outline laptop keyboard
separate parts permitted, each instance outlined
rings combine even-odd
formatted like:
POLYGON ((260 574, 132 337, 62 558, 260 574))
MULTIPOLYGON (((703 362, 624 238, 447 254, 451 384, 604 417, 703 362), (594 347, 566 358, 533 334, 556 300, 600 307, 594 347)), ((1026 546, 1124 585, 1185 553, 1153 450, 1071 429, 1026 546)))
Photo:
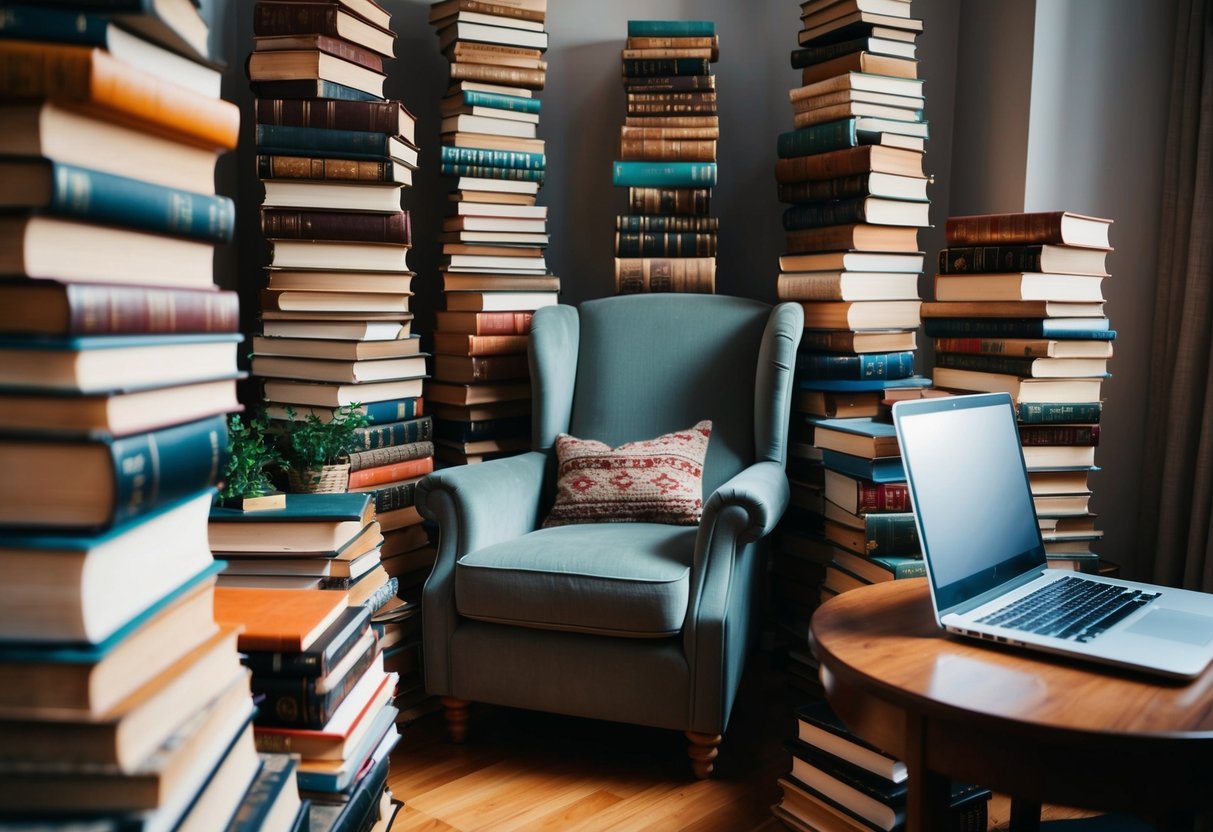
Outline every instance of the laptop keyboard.
POLYGON ((979 623, 999 626, 1032 633, 1083 642, 1091 641, 1114 624, 1156 599, 1160 593, 1145 593, 1140 590, 1067 576, 979 619, 979 623))

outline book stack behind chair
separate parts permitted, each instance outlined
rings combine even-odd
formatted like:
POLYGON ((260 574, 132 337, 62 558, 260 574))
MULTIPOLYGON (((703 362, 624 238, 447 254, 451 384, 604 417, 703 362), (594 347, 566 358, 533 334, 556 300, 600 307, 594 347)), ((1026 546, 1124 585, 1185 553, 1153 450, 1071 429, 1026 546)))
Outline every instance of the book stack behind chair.
POLYGON ((719 40, 712 20, 629 20, 627 41, 621 55, 623 82, 627 99, 625 124, 621 128, 619 154, 613 168, 613 185, 628 189, 627 211, 615 218, 615 289, 617 294, 652 292, 714 293, 719 220, 710 213, 711 196, 717 179, 717 146, 719 135, 716 80, 710 68, 719 56, 719 40))
POLYGON ((1094 469, 1102 411, 1102 387, 1116 334, 1104 313, 1102 283, 1105 278, 1111 220, 1060 211, 950 217, 945 226, 947 247, 939 252, 934 298, 923 307, 926 334, 935 338, 935 386, 962 392, 1006 391, 1015 402, 1023 451, 1045 547, 1052 566, 1095 572, 1107 567, 1091 547, 1102 536, 1089 505, 1088 473, 1094 469))
POLYGON ((332 806, 355 813, 373 805, 369 820, 383 819, 378 813, 381 800, 391 796, 372 774, 397 742, 396 717, 397 675, 387 670, 380 637, 386 630, 373 619, 389 604, 394 622, 414 620, 418 605, 405 605, 396 598, 397 581, 379 563, 383 539, 370 495, 349 493, 289 494, 283 508, 245 512, 218 506, 211 511, 208 531, 212 553, 227 564, 215 593, 216 619, 241 629, 239 645, 259 707, 253 723, 256 746, 261 753, 288 753, 301 755, 296 770, 299 792, 311 806, 313 829, 347 828, 322 825, 316 812, 332 806))
POLYGON ((444 465, 472 463, 528 450, 530 441, 530 390, 527 351, 531 315, 537 308, 557 303, 561 280, 547 266, 547 207, 536 202, 546 174, 545 144, 538 131, 547 65, 547 0, 512 0, 500 3, 478 0, 444 0, 431 4, 429 18, 449 67, 449 86, 441 102, 441 172, 453 186, 441 232, 444 310, 437 312, 432 379, 426 385, 426 400, 435 418, 436 457, 444 465))
MULTIPOLYGON (((238 302, 235 293, 215 288, 213 248, 232 239, 233 201, 214 192, 216 156, 236 145, 239 109, 219 97, 220 70, 209 60, 207 24, 190 2, 100 4, 59 2, 6 4, 0 14, 0 238, 0 484, 0 558, 6 577, 0 590, 0 780, 0 816, 36 820, 39 828, 224 829, 252 799, 249 790, 265 765, 254 749, 249 676, 239 663, 235 630, 216 622, 212 604, 218 567, 209 554, 206 523, 227 448, 226 413, 237 409, 238 302)), ((293 811, 286 791, 287 823, 300 819, 297 792, 293 811)))

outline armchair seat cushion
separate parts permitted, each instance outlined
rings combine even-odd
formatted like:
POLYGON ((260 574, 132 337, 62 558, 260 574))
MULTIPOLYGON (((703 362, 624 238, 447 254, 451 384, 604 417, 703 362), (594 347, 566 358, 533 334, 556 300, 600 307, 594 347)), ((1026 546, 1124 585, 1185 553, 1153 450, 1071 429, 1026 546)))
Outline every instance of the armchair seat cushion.
POLYGON ((671 636, 682 630, 690 589, 690 571, 697 528, 648 523, 606 523, 561 526, 543 529, 463 555, 455 565, 455 602, 461 616, 491 622, 544 629, 577 631, 621 637, 650 638, 671 636))

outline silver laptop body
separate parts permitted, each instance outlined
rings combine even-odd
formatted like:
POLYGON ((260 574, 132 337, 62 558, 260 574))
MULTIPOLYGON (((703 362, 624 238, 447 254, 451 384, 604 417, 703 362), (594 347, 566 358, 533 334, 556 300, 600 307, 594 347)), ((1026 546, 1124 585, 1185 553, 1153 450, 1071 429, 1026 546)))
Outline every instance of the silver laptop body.
POLYGON ((963 636, 1066 655, 1177 678, 1197 677, 1213 659, 1213 595, 1048 568, 1010 397, 1005 394, 980 394, 895 402, 893 415, 924 557, 936 620, 947 631, 963 636), (1071 603, 1079 606, 1056 620, 1071 603), (1076 585, 1074 581, 1093 581, 1097 586, 1076 585), (1083 592, 1092 592, 1092 598, 1077 600, 1083 592))

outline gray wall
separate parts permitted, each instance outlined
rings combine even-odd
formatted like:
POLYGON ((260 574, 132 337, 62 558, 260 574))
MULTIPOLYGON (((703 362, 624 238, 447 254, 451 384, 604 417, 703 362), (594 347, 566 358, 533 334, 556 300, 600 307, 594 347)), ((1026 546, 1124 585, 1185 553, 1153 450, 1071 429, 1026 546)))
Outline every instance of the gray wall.
MULTIPOLYGON (((1094 505, 1109 536, 1100 551, 1132 572, 1141 428, 1149 405, 1136 394, 1144 384, 1162 146, 1175 0, 914 0, 913 13, 925 21, 918 52, 932 131, 924 168, 936 178, 931 192, 933 227, 919 236, 929 260, 943 244, 943 221, 949 214, 1063 208, 1115 218, 1108 311, 1120 333, 1108 399, 1094 505)), ((623 209, 624 195, 609 182, 625 107, 618 62, 629 18, 713 19, 721 39, 721 59, 714 65, 720 97, 719 181, 712 208, 721 221, 718 292, 771 300, 783 241, 773 175, 776 136, 792 126, 787 90, 799 83, 787 55, 796 44, 799 4, 793 0, 549 0, 549 73, 538 132, 548 143, 548 178, 539 200, 550 207, 548 264, 562 279, 564 302, 575 303, 613 292, 613 216, 623 209)), ((424 0, 385 0, 398 33, 397 59, 390 64, 387 95, 402 100, 418 116, 422 167, 402 202, 413 213, 416 331, 429 333, 434 309, 441 308, 438 232, 446 205, 447 182, 437 176, 439 102, 448 82, 424 0)), ((261 189, 253 174, 251 102, 242 67, 251 45, 251 1, 204 0, 215 24, 214 44, 229 65, 223 94, 246 108, 242 147, 220 162, 219 188, 238 199, 238 242, 219 253, 220 282, 243 289, 248 329, 255 327, 256 289, 267 253, 256 223, 261 189)), ((932 270, 922 278, 922 296, 929 296, 932 270)))

